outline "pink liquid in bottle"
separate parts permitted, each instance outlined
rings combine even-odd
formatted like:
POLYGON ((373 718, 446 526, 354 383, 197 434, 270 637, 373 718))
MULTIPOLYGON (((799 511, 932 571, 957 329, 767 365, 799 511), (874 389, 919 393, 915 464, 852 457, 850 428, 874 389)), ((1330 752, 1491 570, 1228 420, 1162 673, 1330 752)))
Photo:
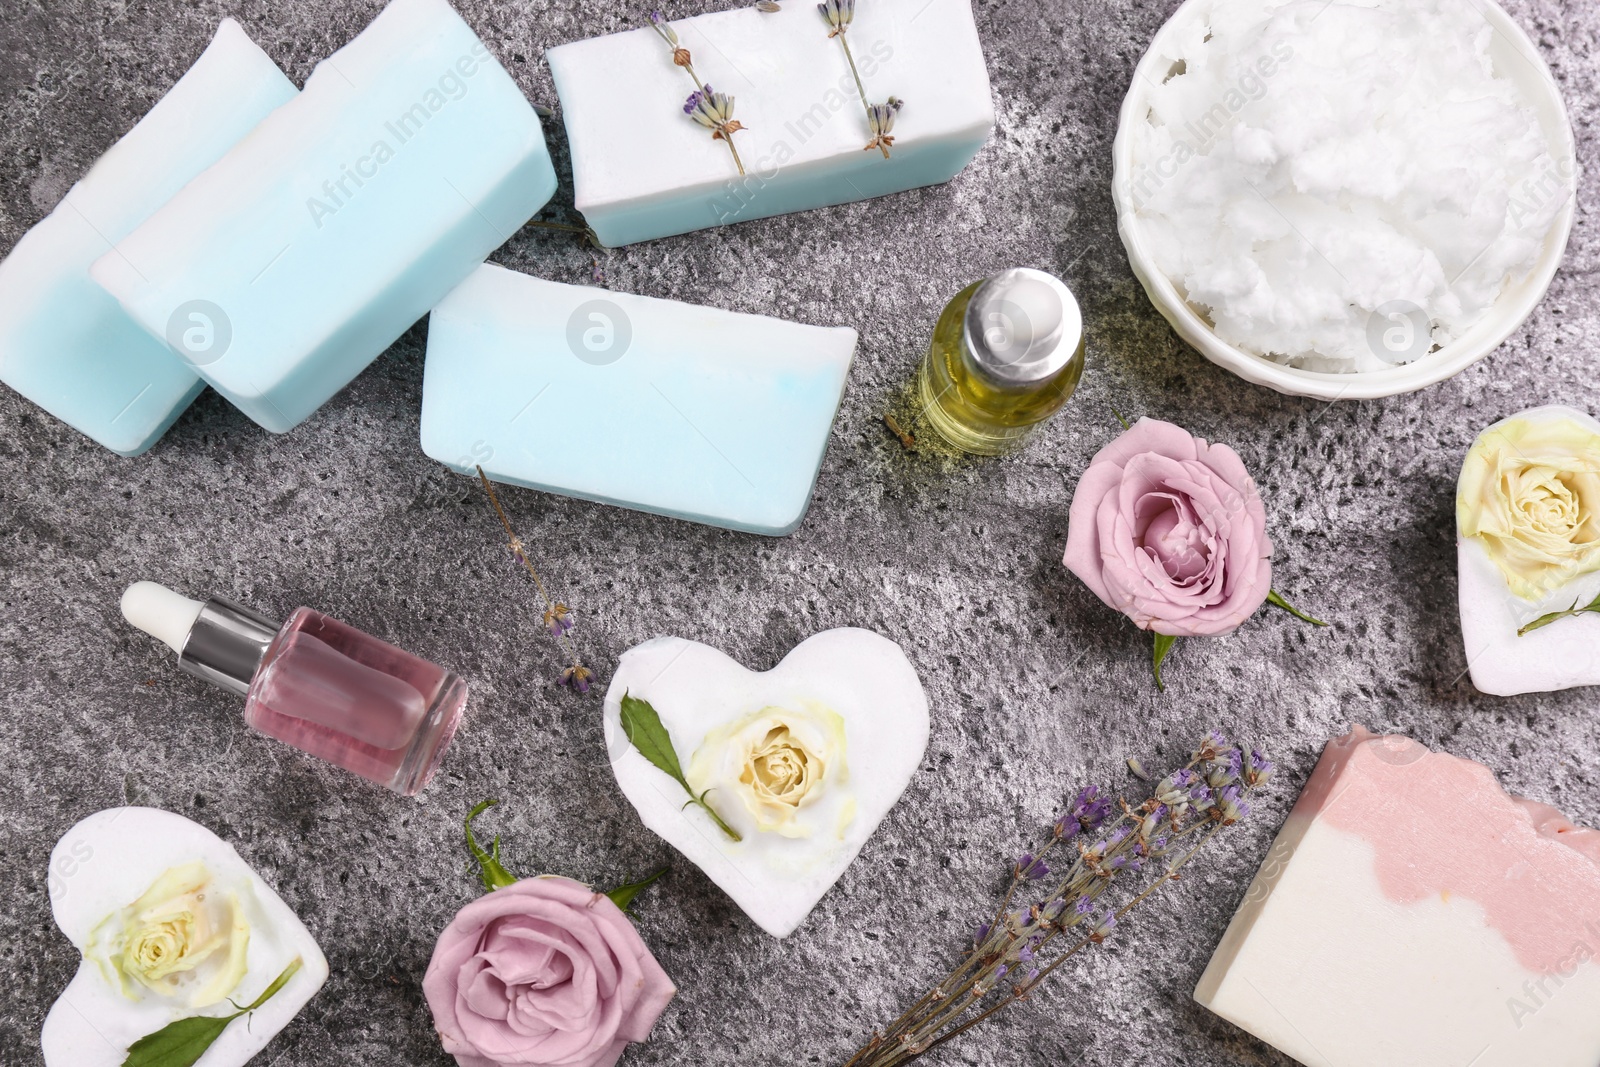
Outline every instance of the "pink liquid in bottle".
POLYGON ((268 648, 248 692, 244 718, 250 727, 406 795, 414 795, 430 780, 460 720, 467 694, 466 684, 453 673, 311 609, 301 607, 294 612, 268 648))

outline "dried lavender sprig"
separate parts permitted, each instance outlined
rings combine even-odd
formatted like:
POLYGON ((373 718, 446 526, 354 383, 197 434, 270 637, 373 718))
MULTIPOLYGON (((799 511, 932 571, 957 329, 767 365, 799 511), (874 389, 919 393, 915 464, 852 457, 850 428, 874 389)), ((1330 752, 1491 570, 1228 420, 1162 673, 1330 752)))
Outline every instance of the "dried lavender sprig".
POLYGON ((575 626, 570 610, 565 603, 554 601, 527 555, 524 544, 516 534, 497 496, 492 484, 481 466, 476 466, 476 471, 508 538, 508 546, 516 559, 531 577, 545 606, 543 624, 558 645, 562 646, 570 659, 570 665, 563 670, 558 678, 558 684, 568 687, 581 694, 587 694, 595 679, 594 673, 582 663, 572 633, 575 626))
POLYGON ((829 29, 828 37, 839 39, 864 108, 872 138, 864 150, 879 149, 885 159, 891 158, 889 149, 894 143, 892 132, 895 118, 905 102, 891 95, 885 104, 870 104, 848 40, 848 29, 853 22, 856 0, 824 0, 816 6, 829 29))
POLYGON ((1150 798, 1136 807, 1119 800, 1121 814, 1111 817, 1110 800, 1092 787, 1081 792, 1043 845, 1014 862, 1004 902, 993 922, 982 925, 966 958, 886 1029, 876 1033, 845 1067, 899 1067, 983 1021, 1008 1004, 1027 995, 1069 959, 1110 936, 1118 921, 1169 881, 1221 830, 1248 816, 1247 793, 1267 783, 1272 767, 1257 749, 1245 754, 1213 731, 1185 765, 1157 783, 1150 798), (1120 909, 1101 908, 1097 902, 1119 874, 1138 871, 1148 862, 1173 855, 1160 876, 1120 909), (1041 902, 1023 910, 1010 907, 1019 889, 1050 877, 1044 857, 1067 842, 1077 845, 1078 856, 1041 902), (1013 980, 1010 993, 969 1019, 962 1019, 1000 987, 1002 980, 1025 968, 1021 981, 1013 980), (1040 958, 1047 948, 1073 930, 1088 931, 1047 964, 1040 958), (1106 831, 1090 845, 1076 838, 1106 831), (1188 847, 1179 854, 1179 841, 1188 847))
POLYGON ((725 141, 741 177, 746 173, 732 137, 733 132, 747 128, 732 118, 733 98, 723 94, 715 94, 709 85, 702 81, 693 68, 691 53, 683 47, 675 30, 660 10, 652 10, 648 17, 651 26, 671 49, 674 64, 684 70, 694 84, 695 89, 684 105, 684 112, 696 121, 713 131, 713 139, 725 141))

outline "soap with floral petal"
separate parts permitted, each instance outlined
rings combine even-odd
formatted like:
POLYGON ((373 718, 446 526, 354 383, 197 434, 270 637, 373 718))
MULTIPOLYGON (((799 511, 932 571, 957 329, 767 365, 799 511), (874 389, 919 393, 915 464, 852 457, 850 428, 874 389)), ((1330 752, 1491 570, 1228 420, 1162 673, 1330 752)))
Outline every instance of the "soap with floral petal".
POLYGON ((1600 421, 1570 406, 1550 405, 1519 412, 1484 429, 1468 452, 1457 487, 1459 607, 1465 660, 1474 686, 1484 693, 1510 695, 1600 684, 1600 612, 1571 615, 1518 633, 1543 617, 1595 602, 1600 596, 1600 421))
MULTIPOLYGON (((39 1039, 47 1067, 121 1067, 132 1043, 184 1017, 227 1014, 258 997, 297 957, 303 965, 279 991, 245 1018, 235 1020, 196 1062, 198 1067, 240 1067, 262 1050, 305 1006, 329 975, 326 959, 300 919, 230 845, 202 826, 174 813, 140 806, 101 810, 64 833, 50 856, 48 884, 54 921, 82 956, 77 973, 47 1014, 39 1039), (217 909, 224 942, 197 964, 194 972, 163 976, 161 967, 140 968, 119 958, 118 939, 143 916, 159 915, 168 900, 188 912, 217 909)), ((170 953, 173 938, 167 937, 160 948, 170 953)))
POLYGON ((916 672, 898 644, 867 629, 839 628, 818 633, 795 647, 771 671, 751 671, 714 647, 680 638, 659 637, 628 650, 619 662, 603 707, 604 733, 617 782, 645 824, 707 873, 763 930, 780 938, 792 933, 844 873, 908 785, 924 754, 929 734, 928 701, 916 672), (621 723, 623 696, 648 702, 666 728, 688 781, 742 839, 734 842, 699 807, 685 807, 685 789, 632 746, 621 723))

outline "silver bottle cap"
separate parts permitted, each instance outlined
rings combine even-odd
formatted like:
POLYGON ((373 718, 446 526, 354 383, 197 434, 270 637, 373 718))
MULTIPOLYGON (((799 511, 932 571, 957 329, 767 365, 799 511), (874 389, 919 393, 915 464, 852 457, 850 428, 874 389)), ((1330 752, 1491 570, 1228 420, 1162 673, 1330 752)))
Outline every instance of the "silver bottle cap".
POLYGON ((1067 367, 1083 343, 1082 313, 1070 289, 1052 274, 1032 268, 1011 268, 983 282, 970 298, 964 317, 965 347, 980 374, 1002 387, 1033 387, 1055 377, 1067 367))
POLYGON ((282 626, 252 610, 220 597, 214 597, 204 603, 189 633, 179 658, 180 670, 242 695, 246 695, 269 646, 282 626))

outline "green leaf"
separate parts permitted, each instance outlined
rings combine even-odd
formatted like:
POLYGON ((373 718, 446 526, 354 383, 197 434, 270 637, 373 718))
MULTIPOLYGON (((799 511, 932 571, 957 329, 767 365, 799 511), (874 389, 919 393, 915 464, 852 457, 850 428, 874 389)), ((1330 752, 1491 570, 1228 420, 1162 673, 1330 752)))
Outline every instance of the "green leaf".
POLYGON ((296 957, 254 1002, 226 1016, 197 1016, 178 1020, 155 1032, 139 1039, 130 1046, 122 1067, 192 1067, 222 1034, 231 1022, 262 1006, 284 986, 302 966, 302 960, 296 957))
POLYGON ((692 803, 702 808, 726 835, 737 842, 742 840, 741 835, 731 828, 705 800, 705 792, 697 797, 687 781, 669 734, 653 706, 625 692, 620 703, 620 721, 628 740, 650 763, 670 776, 689 794, 692 803))
POLYGON ((1530 632, 1565 618, 1577 616, 1586 613, 1600 612, 1600 596, 1586 606, 1581 606, 1575 601, 1573 606, 1566 610, 1549 613, 1538 618, 1522 627, 1518 631, 1518 636, 1522 636, 1530 632))
POLYGON ((1162 664, 1178 639, 1174 636, 1155 633, 1154 637, 1153 652, 1153 673, 1159 690, 1163 692, 1165 688, 1161 673, 1162 664))
POLYGON ((1274 590, 1269 590, 1267 602, 1287 612, 1304 621, 1317 626, 1326 627, 1327 623, 1317 619, 1293 607, 1287 600, 1274 590))
POLYGON ((652 764, 669 775, 687 790, 688 786, 669 734, 652 704, 625 693, 621 700, 620 718, 623 729, 631 744, 652 764))
POLYGON ((1111 409, 1114 415, 1125 431, 1129 429, 1130 425, 1128 421, 1116 407, 1112 404, 1111 409))
POLYGON ((468 850, 479 865, 479 877, 486 890, 490 891, 514 884, 518 879, 511 875, 500 862, 499 837, 495 837, 488 852, 478 844, 473 832, 472 825, 476 817, 489 808, 499 803, 498 799, 488 799, 476 805, 465 819, 465 833, 468 850))
POLYGON ((663 867, 641 880, 619 886, 606 892, 607 896, 624 912, 628 912, 633 901, 644 889, 668 873, 670 867, 663 867))

